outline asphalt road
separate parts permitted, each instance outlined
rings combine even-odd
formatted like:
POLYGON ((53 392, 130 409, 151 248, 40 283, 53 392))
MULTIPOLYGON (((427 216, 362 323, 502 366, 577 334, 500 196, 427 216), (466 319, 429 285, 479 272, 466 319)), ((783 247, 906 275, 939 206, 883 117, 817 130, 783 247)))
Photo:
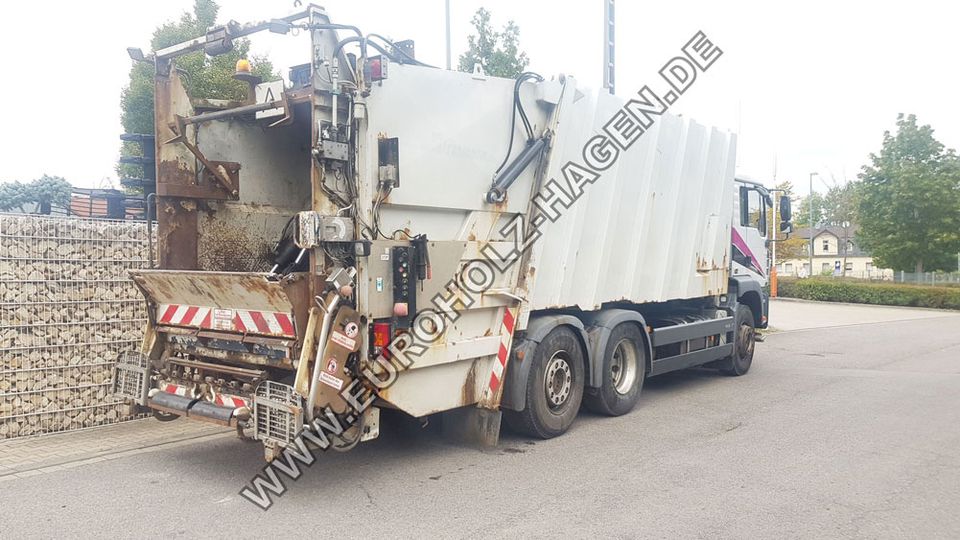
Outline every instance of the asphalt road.
POLYGON ((259 446, 228 439, 214 439, 0 484, 0 537, 303 537, 587 537, 857 537, 957 538, 960 528, 960 317, 939 317, 776 333, 760 344, 752 372, 739 379, 693 370, 648 380, 639 408, 622 418, 603 418, 583 413, 567 435, 550 441, 531 441, 506 434, 497 450, 481 451, 449 445, 430 432, 411 435, 388 434, 347 454, 326 454, 267 512, 258 510, 237 493, 262 464, 259 446))

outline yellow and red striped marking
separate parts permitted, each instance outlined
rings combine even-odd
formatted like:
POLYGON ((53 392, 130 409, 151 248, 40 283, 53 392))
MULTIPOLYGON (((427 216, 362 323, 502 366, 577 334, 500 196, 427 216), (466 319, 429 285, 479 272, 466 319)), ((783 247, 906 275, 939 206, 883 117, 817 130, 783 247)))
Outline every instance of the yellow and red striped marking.
POLYGON ((218 405, 237 408, 249 406, 245 399, 237 396, 217 393, 215 396, 214 403, 218 405))
POLYGON ((505 307, 504 312, 500 335, 501 340, 497 356, 493 364, 488 386, 481 401, 483 405, 494 407, 498 406, 500 392, 505 370, 509 356, 514 332, 518 308, 516 307, 505 307))
POLYGON ((163 391, 169 394, 173 394, 179 396, 186 396, 189 389, 185 386, 181 386, 177 384, 168 384, 163 385, 163 391))
POLYGON ((233 331, 243 333, 249 333, 290 337, 296 337, 296 332, 292 317, 289 313, 270 311, 206 307, 178 304, 161 304, 157 310, 157 320, 159 324, 194 327, 205 329, 233 331))

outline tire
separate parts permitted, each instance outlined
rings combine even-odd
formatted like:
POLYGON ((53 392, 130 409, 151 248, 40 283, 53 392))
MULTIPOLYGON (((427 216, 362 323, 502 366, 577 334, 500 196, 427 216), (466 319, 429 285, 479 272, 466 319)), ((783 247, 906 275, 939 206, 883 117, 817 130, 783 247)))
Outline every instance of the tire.
POLYGON ((619 416, 630 412, 635 406, 640 396, 646 372, 647 350, 643 334, 635 323, 624 323, 617 326, 612 330, 602 358, 602 375, 601 386, 595 392, 584 397, 584 404, 594 412, 611 416, 619 416))
POLYGON ((504 418, 511 429, 530 436, 545 439, 556 437, 567 431, 577 416, 583 397, 585 374, 584 353, 577 335, 569 327, 559 326, 553 330, 537 345, 532 356, 532 364, 526 387, 526 407, 521 411, 503 410, 504 418))
POLYGON ((721 373, 731 376, 741 376, 747 373, 751 367, 755 349, 755 327, 753 311, 745 305, 739 305, 735 311, 736 329, 734 335, 734 354, 722 362, 720 369, 721 373))

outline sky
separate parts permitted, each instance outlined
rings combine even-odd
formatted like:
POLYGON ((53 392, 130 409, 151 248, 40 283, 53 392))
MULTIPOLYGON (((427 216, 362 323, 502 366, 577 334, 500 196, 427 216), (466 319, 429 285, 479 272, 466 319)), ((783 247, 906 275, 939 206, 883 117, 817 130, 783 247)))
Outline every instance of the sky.
MULTIPOLYGON (((952 37, 960 12, 960 3, 918 0, 910 2, 844 2, 812 0, 804 2, 617 1, 617 95, 628 97, 645 84, 660 85, 658 70, 700 29, 725 53, 672 107, 671 111, 738 134, 737 173, 771 184, 790 179, 800 195, 806 192, 810 172, 817 172, 816 191, 854 179, 871 152, 879 151, 884 130, 894 129, 897 113, 913 113, 935 129, 935 136, 950 149, 960 147, 960 79, 952 37)), ((0 131, 0 182, 58 175, 81 187, 117 187, 115 167, 121 134, 119 100, 131 63, 125 49, 129 46, 148 47, 153 28, 190 10, 193 0, 79 2, 56 0, 33 2, 15 0, 0 8, 8 24, 0 34, 0 50, 4 51, 0 89, 3 125, 0 131)), ((450 0, 453 61, 466 49, 472 15, 481 5, 492 12, 495 27, 513 19, 520 27, 520 46, 531 58, 530 69, 549 77, 562 73, 576 77, 581 85, 597 88, 602 84, 603 0, 450 0)), ((444 0, 331 0, 321 2, 333 20, 398 39, 415 39, 417 59, 438 66, 445 65, 444 0)), ((292 0, 221 0, 220 20, 246 22, 277 17, 296 11, 292 0)), ((306 38, 265 34, 253 37, 253 53, 267 54, 280 69, 308 61, 306 38)))

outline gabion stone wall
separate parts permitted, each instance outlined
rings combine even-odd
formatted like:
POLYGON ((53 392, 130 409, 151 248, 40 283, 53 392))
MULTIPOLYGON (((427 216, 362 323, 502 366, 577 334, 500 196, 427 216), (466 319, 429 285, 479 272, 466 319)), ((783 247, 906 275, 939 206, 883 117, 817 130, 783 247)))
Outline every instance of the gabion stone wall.
POLYGON ((0 214, 0 439, 82 428, 124 420, 119 402, 110 395, 111 370, 121 351, 138 348, 146 320, 144 299, 127 275, 127 270, 148 267, 148 245, 145 222, 115 221, 0 214))

